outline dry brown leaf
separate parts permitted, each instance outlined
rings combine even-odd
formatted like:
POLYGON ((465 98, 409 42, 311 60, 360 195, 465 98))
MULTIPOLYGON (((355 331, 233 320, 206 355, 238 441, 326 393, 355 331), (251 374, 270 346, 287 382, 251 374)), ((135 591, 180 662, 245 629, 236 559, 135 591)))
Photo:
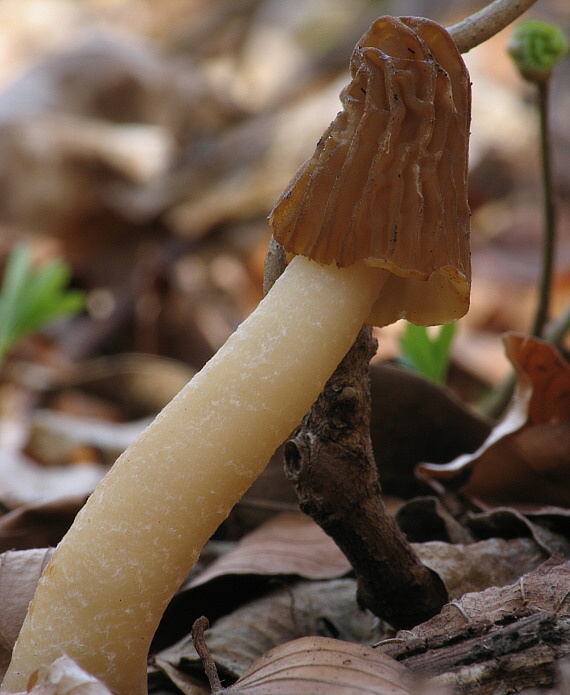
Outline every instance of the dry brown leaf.
MULTIPOLYGON (((331 573, 349 568, 348 562, 334 543, 309 517, 298 512, 280 515, 244 538, 241 544, 212 563, 207 569, 187 583, 168 609, 155 642, 155 649, 159 650, 178 640, 183 641, 191 621, 204 612, 214 622, 256 598, 263 596, 271 585, 271 578, 281 574, 289 578, 294 575, 318 580, 311 561, 306 567, 304 562, 309 549, 316 559, 325 550, 322 557, 336 560, 327 565, 323 559, 322 578, 333 578, 341 575, 331 573)), ((509 583, 535 567, 549 555, 552 549, 562 551, 563 547, 513 536, 530 534, 526 525, 520 534, 512 533, 506 535, 507 540, 491 538, 479 543, 472 542, 477 538, 466 530, 462 542, 457 538, 451 543, 439 542, 413 543, 414 549, 422 561, 440 575, 451 595, 456 598, 466 592, 509 583)), ((426 521, 424 525, 433 529, 433 523, 426 521)), ((209 634, 216 630, 217 621, 209 634)))
POLYGON ((172 687, 168 681, 169 681, 179 690, 185 695, 211 695, 211 688, 198 676, 195 677, 178 669, 167 662, 163 662, 160 667, 160 671, 150 667, 149 674, 149 690, 158 695, 169 695, 172 691, 172 687), (164 684, 166 678, 167 684, 162 691, 161 687, 164 684))
MULTIPOLYGON (((195 374, 195 370, 180 361, 150 354, 124 353, 117 355, 100 357, 80 362, 58 378, 56 383, 46 393, 47 407, 62 410, 62 397, 70 390, 74 391, 79 390, 83 393, 103 399, 120 409, 124 418, 132 420, 153 415, 162 409, 195 374)), ((74 414, 78 414, 74 408, 74 414)))
POLYGON ((361 695, 366 692, 372 695, 411 695, 411 679, 406 667, 394 660, 370 648, 323 637, 305 637, 285 644, 270 651, 252 664, 241 679, 227 691, 235 695, 330 695, 361 695))
POLYGON ((410 542, 421 543, 431 541, 441 541, 458 544, 469 544, 478 540, 457 518, 457 512, 453 513, 445 506, 439 498, 432 496, 420 496, 409 500, 400 506, 395 513, 395 520, 410 542))
POLYGON ((548 507, 542 507, 534 513, 523 508, 521 510, 507 507, 497 507, 485 512, 471 515, 466 521, 466 525, 478 538, 501 537, 499 538, 530 537, 547 556, 558 554, 564 557, 570 557, 570 534, 568 528, 568 518, 564 514, 565 510, 548 507))
POLYGON ((492 538, 468 545, 444 543, 436 541, 419 544, 412 544, 423 564, 437 572, 446 586, 450 599, 456 599, 468 592, 482 591, 492 586, 505 586, 515 581, 520 577, 534 569, 545 560, 545 554, 533 540, 525 538, 517 538, 510 540, 492 538))
POLYGON ((30 680, 32 686, 29 690, 29 695, 76 695, 112 695, 110 690, 96 678, 79 667, 75 661, 67 656, 62 656, 49 665, 40 669, 33 674, 30 680))
POLYGON ((471 509, 465 509, 459 506, 454 513, 462 518, 462 524, 451 514, 437 498, 423 497, 408 501, 398 509, 395 517, 398 525, 412 543, 424 543, 430 541, 443 541, 454 544, 472 544, 476 541, 493 538, 502 539, 532 538, 537 547, 548 557, 554 553, 570 557, 570 510, 554 506, 528 507, 518 506, 517 509, 506 507, 496 507, 481 513, 476 513, 471 509))
POLYGON ((26 453, 45 466, 66 466, 76 462, 78 451, 92 448, 95 453, 90 458, 85 457, 82 462, 99 463, 110 466, 118 457, 136 438, 150 422, 148 418, 127 423, 118 423, 90 417, 84 417, 49 409, 38 409, 32 415, 29 439, 26 446, 26 453))
POLYGON ((553 346, 536 338, 530 337, 515 333, 508 333, 504 339, 507 355, 515 368, 519 379, 519 398, 529 400, 526 412, 528 424, 544 424, 560 422, 570 422, 570 366, 556 350, 553 346))
POLYGON ((570 506, 570 366, 552 346, 536 338, 510 333, 505 336, 506 351, 517 372, 518 382, 513 402, 503 421, 496 426, 478 450, 471 455, 463 455, 446 465, 422 464, 418 467, 420 473, 443 479, 452 478, 469 471, 471 476, 461 492, 490 504, 515 503, 570 506))
POLYGON ((30 602, 35 592, 38 580, 52 553, 52 549, 37 549, 24 551, 10 551, 0 555, 0 604, 2 608, 0 612, 0 681, 4 675, 10 660, 14 643, 18 635, 30 602))
POLYGON ((330 537, 308 517, 300 513, 282 513, 271 519, 260 527, 243 538, 234 550, 220 558, 189 584, 188 588, 197 587, 215 578, 229 574, 294 575, 314 580, 341 577, 351 569, 349 562, 330 537))
POLYGON ((430 382, 407 370, 387 362, 377 362, 372 364, 370 372, 371 394, 371 438, 383 491, 406 499, 418 494, 425 494, 426 490, 414 474, 415 465, 423 461, 444 463, 463 453, 476 451, 491 431, 491 423, 472 412, 456 398, 450 390, 430 382))
MULTIPOLYGON (((384 635, 384 628, 371 613, 359 609, 356 600, 356 581, 348 578, 319 582, 301 582, 293 586, 284 588, 268 596, 250 602, 216 621, 206 634, 206 642, 223 679, 233 681, 242 675, 250 664, 270 649, 291 640, 308 635, 333 636, 348 642, 359 643, 372 643, 384 635)), ((194 677, 203 673, 192 639, 189 634, 177 643, 154 656, 154 665, 174 681, 186 674, 194 677)), ((186 630, 190 630, 191 619, 186 630)))
POLYGON ((38 504, 79 495, 88 495, 93 491, 107 471, 105 466, 99 465, 56 467, 48 469, 41 467, 28 457, 11 448, 0 448, 0 499, 7 508, 15 508, 22 505, 33 504, 38 504))
POLYGON ((541 683, 547 686, 553 676, 553 663, 569 653, 568 635, 570 611, 569 595, 570 563, 562 561, 560 557, 553 557, 515 583, 501 588, 492 587, 482 592, 467 594, 457 601, 452 601, 443 608, 440 614, 411 630, 397 632, 396 639, 388 639, 376 646, 380 651, 404 662, 412 672, 429 677, 442 675, 438 681, 452 687, 460 693, 475 692, 489 695, 497 691, 498 682, 506 682, 508 692, 517 691, 532 684, 538 670, 544 678, 541 683))
POLYGON ((74 496, 60 498, 37 504, 23 505, 0 517, 0 552, 12 550, 24 550, 34 548, 44 548, 57 545, 70 526, 78 512, 85 502, 87 495, 81 494, 74 496))
MULTIPOLYGON (((517 582, 505 587, 492 587, 482 592, 467 593, 458 601, 453 601, 446 605, 438 615, 409 631, 401 631, 397 634, 409 645, 417 641, 422 641, 427 645, 440 643, 455 631, 465 630, 466 626, 484 625, 489 627, 504 624, 506 615, 516 615, 518 619, 539 612, 549 612, 568 617, 570 613, 569 592, 570 562, 565 562, 559 557, 554 556, 533 571, 525 575, 517 582)), ((400 651, 400 647, 393 649, 389 647, 382 650, 391 653, 400 651)))

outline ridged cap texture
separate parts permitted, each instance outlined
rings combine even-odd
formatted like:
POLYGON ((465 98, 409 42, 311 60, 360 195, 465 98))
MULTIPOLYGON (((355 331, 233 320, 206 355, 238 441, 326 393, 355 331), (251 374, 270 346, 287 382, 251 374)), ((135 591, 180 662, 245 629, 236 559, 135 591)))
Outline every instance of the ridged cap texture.
POLYGON ((461 317, 468 310, 470 289, 469 212, 467 197, 467 168, 471 100, 469 74, 448 31, 431 20, 409 17, 382 17, 375 21, 355 47, 350 64, 352 80, 340 96, 343 107, 319 141, 313 155, 302 165, 281 196, 270 216, 275 239, 291 254, 301 254, 321 264, 348 266, 360 260, 391 273, 368 321, 381 327, 403 317, 419 326, 446 323, 461 317))

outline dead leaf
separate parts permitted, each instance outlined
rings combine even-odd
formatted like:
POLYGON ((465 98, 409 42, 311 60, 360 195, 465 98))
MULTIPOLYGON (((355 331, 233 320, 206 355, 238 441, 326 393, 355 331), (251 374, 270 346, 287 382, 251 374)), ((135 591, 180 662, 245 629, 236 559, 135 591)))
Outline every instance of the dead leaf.
MULTIPOLYGON (((124 417, 132 420, 147 417, 155 414, 161 410, 195 374, 195 370, 180 361, 150 354, 125 353, 117 355, 100 357, 80 362, 67 370, 46 393, 46 407, 61 410, 62 395, 69 391, 81 390, 89 395, 104 399, 120 409, 124 417)), ((77 409, 72 410, 77 415, 77 409)))
POLYGON ((418 494, 426 494, 426 487, 414 474, 414 469, 421 461, 447 462, 462 453, 475 451, 487 437, 492 425, 469 410, 447 389, 432 383, 409 371, 386 362, 372 363, 370 372, 371 394, 371 439, 384 493, 409 498, 418 494))
POLYGON ((244 537, 232 551, 219 559, 200 575, 191 581, 187 588, 197 587, 218 577, 230 574, 293 575, 315 580, 341 577, 351 570, 350 563, 329 536, 310 518, 300 513, 291 512, 278 515, 244 537))
POLYGON ((504 339, 507 355, 515 368, 519 379, 519 389, 518 398, 529 401, 526 411, 528 424, 544 424, 560 422, 570 422, 570 366, 552 345, 538 339, 515 333, 508 333, 504 339))
POLYGON ((455 518, 457 514, 453 515, 437 497, 431 496, 423 496, 414 498, 404 503, 395 513, 395 520, 410 542, 422 543, 428 541, 441 541, 468 544, 477 540, 470 531, 455 518))
POLYGON ((503 421, 494 428, 480 448, 471 455, 463 455, 445 465, 419 464, 418 473, 441 479, 450 479, 470 473, 469 481, 461 488, 464 494, 492 505, 507 503, 540 504, 570 506, 570 366, 552 346, 538 339, 511 332, 504 337, 507 353, 517 372, 518 382, 513 402, 503 421))
POLYGON ((235 548, 217 559, 204 571, 197 576, 193 576, 183 585, 166 610, 154 640, 153 649, 158 650, 180 639, 187 633, 188 623, 180 624, 181 614, 190 624, 201 615, 206 613, 211 623, 247 602, 264 595, 275 586, 275 577, 281 577, 283 584, 295 576, 315 580, 341 577, 351 570, 349 562, 333 541, 307 516, 297 511, 277 515, 242 538, 235 548))
POLYGON ((211 695, 211 688, 199 677, 194 677, 178 669, 166 662, 162 662, 160 671, 154 670, 151 665, 149 673, 149 691, 158 695, 170 695, 172 692, 172 684, 185 695, 211 695))
POLYGON ((407 668, 396 661, 370 648, 323 637, 305 637, 285 644, 270 651, 252 664, 240 680, 227 690, 234 695, 329 695, 361 695, 366 692, 372 695, 412 695, 411 681, 407 668))
POLYGON ((108 470, 105 466, 99 465, 56 467, 47 469, 40 466, 28 457, 9 447, 0 448, 0 499, 7 508, 13 509, 19 506, 29 504, 38 504, 74 496, 90 494, 95 488, 108 470))
POLYGON ((27 611, 29 603, 34 595, 39 578, 51 556, 53 549, 37 549, 24 551, 10 551, 0 555, 0 604, 3 608, 0 612, 0 680, 3 678, 11 658, 12 650, 27 611))
POLYGON ((545 554, 533 540, 526 538, 517 538, 510 540, 492 538, 467 545, 445 543, 436 541, 412 545, 422 563, 439 574, 445 585, 450 599, 456 599, 469 592, 480 591, 488 588, 508 585, 535 568, 545 560, 545 554))
POLYGON ((18 452, 8 448, 0 448, 0 499, 5 506, 11 509, 27 504, 37 504, 78 495, 88 495, 92 493, 107 471, 107 467, 94 464, 86 466, 58 466, 47 469, 40 466, 29 458, 18 452))
POLYGON ((99 680, 85 671, 72 659, 63 655, 48 666, 41 668, 32 675, 30 681, 32 685, 28 695, 70 695, 112 695, 111 691, 99 680))
POLYGON ((570 611, 569 594, 570 564, 559 557, 553 557, 515 583, 501 588, 492 587, 482 592, 470 593, 444 606, 440 614, 410 630, 398 632, 395 638, 377 644, 379 650, 405 663, 412 672, 429 677, 441 675, 435 682, 453 687, 458 692, 475 692, 487 695, 496 692, 499 685, 509 692, 518 691, 536 682, 536 669, 540 670, 543 685, 549 685, 554 676, 552 667, 556 660, 566 656, 569 650, 568 635, 570 611))
POLYGON ((470 515, 465 524, 479 538, 499 537, 504 538, 531 537, 539 548, 548 555, 557 554, 570 558, 570 540, 568 532, 567 519, 563 514, 556 514, 553 508, 547 509, 550 513, 543 516, 539 513, 533 514, 506 507, 498 507, 489 511, 470 515))
POLYGON ((26 453, 46 466, 66 466, 76 461, 78 449, 91 447, 95 453, 93 457, 97 461, 82 460, 86 463, 99 463, 110 466, 151 421, 147 418, 127 423, 119 423, 88 417, 83 417, 48 409, 38 409, 32 414, 30 434, 26 447, 26 453))
MULTIPOLYGON (((334 636, 349 642, 370 643, 383 634, 383 628, 371 613, 359 609, 356 600, 356 583, 354 579, 339 579, 323 582, 302 582, 246 604, 216 621, 208 631, 206 638, 208 647, 217 665, 223 680, 232 681, 241 676, 252 661, 273 647, 296 638, 309 635, 334 636)), ((155 655, 153 664, 171 678, 173 667, 177 672, 195 677, 203 672, 191 639, 188 635, 172 646, 155 655)), ((191 628, 191 618, 186 631, 191 628)))
POLYGON ((75 496, 60 498, 41 503, 23 505, 0 517, 0 553, 11 550, 24 550, 34 548, 44 548, 57 545, 72 523, 76 515, 85 502, 87 495, 80 494, 75 496))
MULTIPOLYGON (((531 507, 517 506, 517 509, 506 507, 497 507, 488 511, 476 512, 471 508, 457 507, 453 516, 436 497, 420 497, 408 501, 398 509, 395 517, 398 525, 412 543, 423 543, 431 541, 443 541, 454 544, 471 544, 476 541, 494 538, 503 539, 532 538, 537 547, 548 556, 558 554, 570 557, 570 510, 551 506, 531 507), (462 518, 462 524, 455 518, 462 518)), ((452 497, 448 495, 448 502, 452 497)))

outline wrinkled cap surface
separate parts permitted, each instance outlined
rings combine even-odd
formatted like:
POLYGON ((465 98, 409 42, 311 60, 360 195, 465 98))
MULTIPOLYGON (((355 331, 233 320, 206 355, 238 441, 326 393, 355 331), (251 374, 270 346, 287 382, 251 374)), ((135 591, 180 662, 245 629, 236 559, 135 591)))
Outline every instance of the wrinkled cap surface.
POLYGON ((350 64, 352 81, 340 94, 343 107, 319 141, 313 155, 301 167, 279 199, 270 217, 274 237, 289 253, 305 255, 319 263, 347 266, 359 261, 391 272, 367 322, 381 327, 403 317, 419 326, 450 322, 467 313, 470 292, 469 211, 467 199, 467 165, 471 99, 469 75, 455 44, 444 28, 429 19, 383 17, 375 21, 356 46, 350 64))

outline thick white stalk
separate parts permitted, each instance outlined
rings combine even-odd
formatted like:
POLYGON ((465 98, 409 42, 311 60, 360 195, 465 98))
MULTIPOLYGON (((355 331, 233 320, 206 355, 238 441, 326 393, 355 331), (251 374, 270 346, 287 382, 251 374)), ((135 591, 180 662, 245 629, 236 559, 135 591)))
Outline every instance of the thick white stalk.
POLYGON ((386 272, 359 264, 344 269, 321 265, 297 256, 255 311, 217 353, 118 460, 86 504, 57 549, 39 585, 13 653, 3 686, 9 693, 25 689, 30 673, 65 653, 77 660, 84 669, 102 679, 115 693, 138 695, 146 692, 146 655, 153 635, 166 606, 211 535, 262 470, 275 449, 299 423, 354 340, 384 282, 386 272))

